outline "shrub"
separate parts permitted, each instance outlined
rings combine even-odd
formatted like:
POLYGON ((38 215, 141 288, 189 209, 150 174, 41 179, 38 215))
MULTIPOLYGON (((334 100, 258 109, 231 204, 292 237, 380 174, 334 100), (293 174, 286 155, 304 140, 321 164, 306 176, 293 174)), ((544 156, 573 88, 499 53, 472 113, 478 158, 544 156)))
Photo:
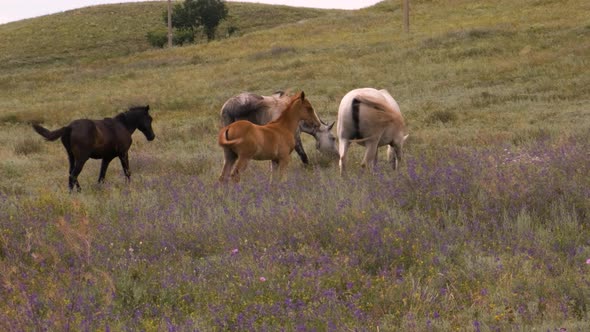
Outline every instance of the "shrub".
POLYGON ((167 43, 167 33, 168 32, 159 30, 160 31, 151 31, 147 33, 146 38, 147 38, 149 43, 154 47, 163 48, 167 43))
POLYGON ((175 30, 173 37, 173 44, 176 45, 182 45, 187 44, 194 43, 195 39, 195 35, 192 31, 188 30, 175 30))
MULTIPOLYGON (((228 10, 224 2, 217 0, 187 0, 182 4, 176 4, 173 9, 172 16, 172 25, 177 29, 190 31, 193 35, 198 29, 202 28, 206 36, 208 41, 213 40, 215 36, 215 31, 220 22, 227 16, 228 10)), ((163 16, 165 24, 168 21, 167 12, 165 12, 163 16)))

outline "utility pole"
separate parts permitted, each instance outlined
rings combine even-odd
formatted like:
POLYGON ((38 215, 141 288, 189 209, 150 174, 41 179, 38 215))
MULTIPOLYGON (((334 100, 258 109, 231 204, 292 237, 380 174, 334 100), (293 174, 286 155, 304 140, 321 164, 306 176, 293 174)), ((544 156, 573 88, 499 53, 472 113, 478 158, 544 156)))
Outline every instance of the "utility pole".
POLYGON ((409 33, 409 24, 410 26, 409 17, 409 0, 403 0, 403 23, 404 31, 407 33, 409 33))
POLYGON ((169 48, 172 47, 172 9, 171 0, 168 0, 168 14, 167 18, 168 30, 168 35, 167 33, 168 39, 168 46, 169 48))

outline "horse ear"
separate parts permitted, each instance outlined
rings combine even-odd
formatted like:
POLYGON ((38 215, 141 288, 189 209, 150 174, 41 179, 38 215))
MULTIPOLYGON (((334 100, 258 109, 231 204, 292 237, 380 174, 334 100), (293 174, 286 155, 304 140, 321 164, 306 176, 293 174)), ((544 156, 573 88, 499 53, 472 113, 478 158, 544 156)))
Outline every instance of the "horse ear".
POLYGON ((147 113, 150 109, 149 103, 148 105, 146 105, 145 110, 147 113))
POLYGON ((328 130, 331 130, 333 127, 335 123, 335 121, 333 122, 328 126, 328 130))
POLYGON ((305 95, 304 91, 301 91, 300 96, 301 100, 303 101, 305 99, 305 95))

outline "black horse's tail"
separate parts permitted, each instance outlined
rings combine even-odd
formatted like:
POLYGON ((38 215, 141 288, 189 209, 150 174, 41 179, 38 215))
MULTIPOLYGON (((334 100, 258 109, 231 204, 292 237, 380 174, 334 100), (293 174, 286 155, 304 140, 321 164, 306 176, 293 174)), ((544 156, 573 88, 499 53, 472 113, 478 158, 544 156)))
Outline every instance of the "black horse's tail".
POLYGON ((54 131, 51 131, 37 124, 33 124, 33 127, 35 131, 49 141, 54 141, 66 134, 69 129, 69 127, 63 127, 54 131))

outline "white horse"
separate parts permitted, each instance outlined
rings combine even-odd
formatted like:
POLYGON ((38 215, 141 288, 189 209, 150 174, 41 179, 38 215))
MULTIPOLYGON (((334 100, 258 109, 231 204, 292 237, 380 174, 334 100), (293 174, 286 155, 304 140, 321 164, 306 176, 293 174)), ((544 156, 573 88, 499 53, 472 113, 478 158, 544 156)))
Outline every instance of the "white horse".
POLYGON ((340 158, 339 163, 341 175, 345 175, 346 154, 351 142, 355 142, 366 147, 365 155, 361 165, 374 168, 377 162, 377 155, 378 147, 388 145, 388 159, 391 163, 394 171, 402 157, 402 149, 404 142, 407 138, 405 123, 398 104, 387 90, 377 90, 373 88, 362 88, 350 91, 342 99, 338 111, 337 134, 339 141, 339 152, 340 158))

